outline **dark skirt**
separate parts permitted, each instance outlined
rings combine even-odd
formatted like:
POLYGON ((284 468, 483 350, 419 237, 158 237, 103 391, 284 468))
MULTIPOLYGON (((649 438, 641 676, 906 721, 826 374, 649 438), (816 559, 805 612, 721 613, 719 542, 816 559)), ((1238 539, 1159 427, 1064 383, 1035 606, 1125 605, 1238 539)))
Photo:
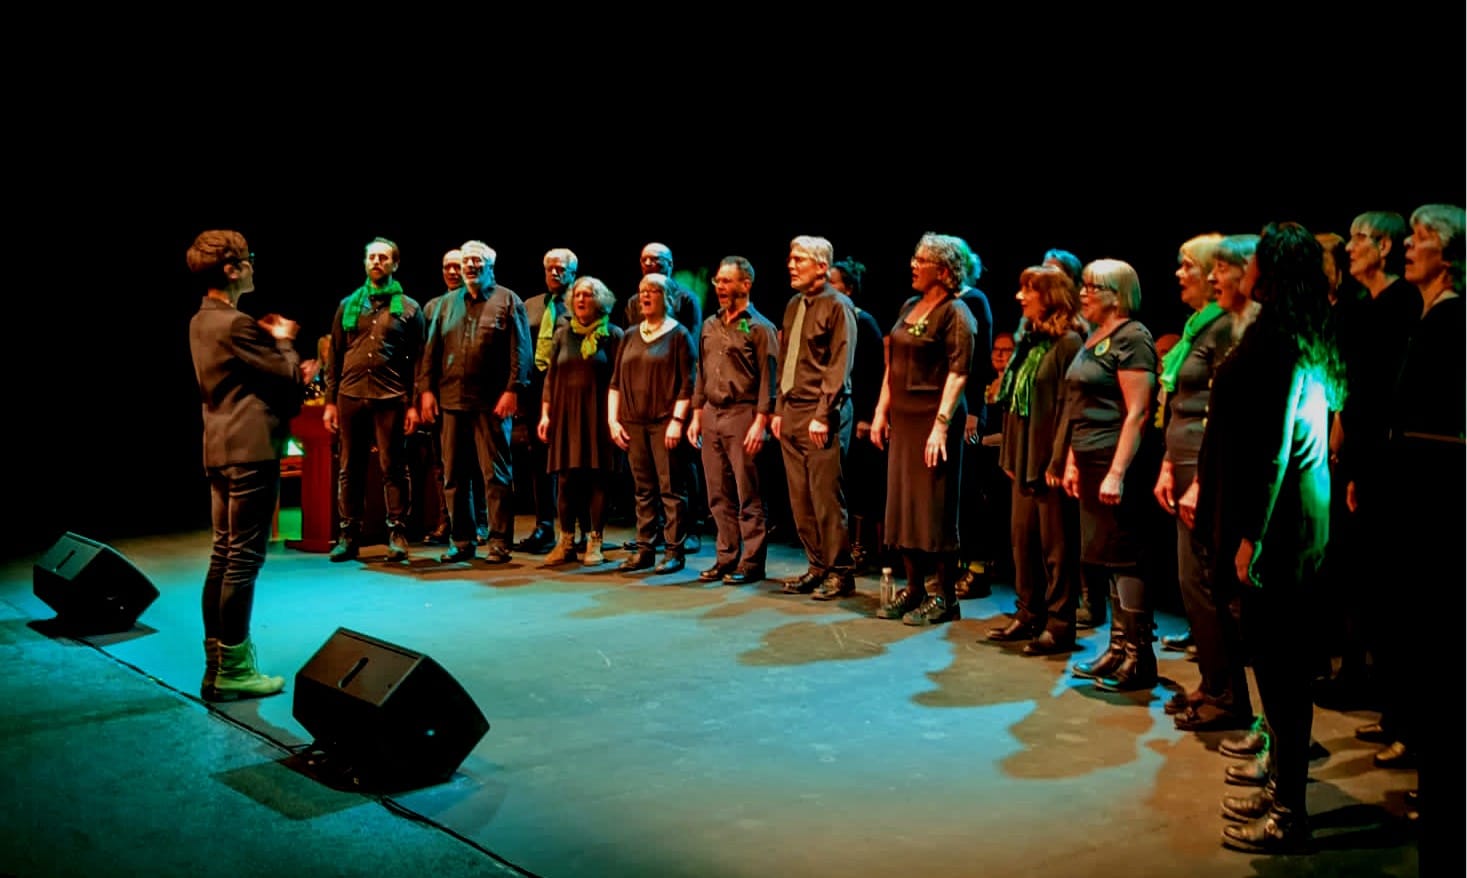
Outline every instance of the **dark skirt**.
POLYGON ((1080 517, 1081 559, 1083 563, 1111 567, 1137 567, 1142 561, 1142 530, 1145 525, 1146 502, 1154 502, 1149 485, 1140 475, 1134 460, 1124 480, 1121 503, 1117 505, 1102 504, 1099 497, 1100 486, 1110 468, 1115 448, 1075 452, 1080 484, 1080 517))
MULTIPOLYGON (((912 394, 894 392, 891 396, 890 432, 887 459, 887 494, 885 524, 887 542, 901 549, 929 552, 954 552, 959 546, 958 528, 965 410, 961 407, 948 426, 946 441, 947 459, 931 469, 924 462, 925 445, 934 423, 940 399, 937 393, 912 394)), ((846 481, 870 478, 868 473, 851 472, 846 481)))

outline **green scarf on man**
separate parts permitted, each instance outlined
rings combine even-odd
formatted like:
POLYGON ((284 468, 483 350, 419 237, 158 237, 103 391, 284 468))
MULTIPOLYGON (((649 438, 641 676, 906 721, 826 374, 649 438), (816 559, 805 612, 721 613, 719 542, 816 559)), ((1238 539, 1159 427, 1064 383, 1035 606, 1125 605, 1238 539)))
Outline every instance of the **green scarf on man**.
POLYGON ((560 297, 546 294, 546 306, 537 333, 534 354, 534 364, 538 371, 545 371, 549 368, 555 328, 558 317, 554 301, 560 297))
POLYGON ((342 325, 345 330, 352 331, 356 328, 359 316, 362 312, 370 309, 369 299, 373 296, 391 296, 389 311, 394 316, 401 316, 403 312, 403 289, 396 278, 391 278, 385 287, 375 287, 370 280, 350 295, 343 309, 342 325))

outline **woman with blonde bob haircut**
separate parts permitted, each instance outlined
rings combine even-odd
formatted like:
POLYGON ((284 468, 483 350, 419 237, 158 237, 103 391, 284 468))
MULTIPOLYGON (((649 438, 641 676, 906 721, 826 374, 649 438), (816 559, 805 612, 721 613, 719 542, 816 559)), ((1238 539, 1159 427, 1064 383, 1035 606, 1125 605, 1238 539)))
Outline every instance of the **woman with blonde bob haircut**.
POLYGON ((1081 562, 1090 574, 1107 582, 1112 612, 1110 647, 1099 659, 1074 665, 1074 675, 1095 679, 1097 687, 1109 691, 1150 690, 1157 681, 1156 660, 1151 648, 1152 620, 1144 583, 1140 575, 1142 516, 1150 480, 1133 468, 1152 401, 1157 360, 1153 338, 1145 326, 1130 317, 1141 305, 1140 281, 1131 265, 1117 259, 1100 259, 1084 267, 1079 314, 1093 329, 1066 372, 1067 402, 1065 433, 1068 448, 1062 486, 1080 505, 1081 562))

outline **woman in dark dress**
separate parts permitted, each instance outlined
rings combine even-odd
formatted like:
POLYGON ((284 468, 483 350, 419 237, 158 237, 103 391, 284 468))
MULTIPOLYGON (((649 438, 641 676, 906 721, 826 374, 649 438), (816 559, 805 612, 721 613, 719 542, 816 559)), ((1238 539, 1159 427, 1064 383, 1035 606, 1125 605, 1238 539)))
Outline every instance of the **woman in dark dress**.
POLYGON ((589 276, 578 279, 570 289, 570 320, 556 328, 543 393, 538 435, 548 446, 547 471, 558 475, 559 541, 544 561, 548 566, 574 560, 575 521, 590 522, 582 564, 590 567, 604 562, 603 540, 607 509, 607 484, 614 465, 612 440, 607 417, 607 402, 611 375, 624 332, 608 321, 616 299, 601 280, 589 276))
POLYGON ((658 574, 678 572, 684 567, 685 541, 688 535, 686 470, 678 458, 685 450, 684 433, 694 387, 695 356, 690 332, 670 316, 676 304, 668 302, 670 282, 666 276, 654 273, 641 278, 638 291, 642 320, 623 336, 609 388, 607 416, 612 440, 627 453, 634 480, 638 529, 636 550, 618 568, 627 573, 651 568, 658 574), (659 499, 662 505, 664 557, 657 563, 654 553, 659 499))
POLYGON ((1129 263, 1104 258, 1085 266, 1080 301, 1081 316, 1093 329, 1067 372, 1066 434, 1068 448, 1063 487, 1080 505, 1081 562, 1096 579, 1106 581, 1113 613, 1108 651, 1094 661, 1077 663, 1071 670, 1076 676, 1094 679, 1098 688, 1110 691, 1148 690, 1157 682, 1156 658, 1152 650, 1152 616, 1141 574, 1143 513, 1153 479, 1132 466, 1139 450, 1153 394, 1157 360, 1150 330, 1129 316, 1141 306, 1139 279, 1129 263))
POLYGON ((901 618, 906 625, 925 625, 961 618, 953 586, 957 577, 958 521, 962 447, 966 415, 963 393, 973 355, 976 321, 957 296, 967 272, 965 247, 954 237, 929 233, 923 236, 911 261, 913 289, 921 294, 906 301, 888 339, 887 367, 871 428, 871 438, 878 448, 889 446, 885 528, 887 541, 901 551, 908 584, 893 604, 879 609, 881 618, 901 618), (925 577, 933 571, 939 594, 927 594, 925 577))
POLYGON ((998 463, 1011 482, 1011 537, 1017 607, 1008 625, 989 630, 987 639, 1000 642, 1030 639, 1022 653, 1032 656, 1066 652, 1074 649, 1078 582, 1077 509, 1060 487, 1066 458, 1063 432, 1067 369, 1083 344, 1077 312, 1077 291, 1070 277, 1057 266, 1036 266, 1023 270, 1017 297, 1024 315, 1016 347, 1001 378, 999 400, 1005 410, 998 463))
POLYGON ((1343 369, 1333 335, 1319 242, 1294 222, 1268 225, 1243 278, 1243 289, 1262 306, 1259 317, 1216 371, 1209 404, 1208 424, 1198 462, 1197 534, 1208 539, 1219 559, 1231 559, 1234 574, 1243 587, 1242 624, 1253 647, 1255 676, 1272 740, 1274 778, 1258 795, 1224 798, 1224 814, 1246 823, 1225 827, 1223 844, 1241 850, 1270 853, 1301 849, 1308 841, 1304 799, 1313 710, 1310 694, 1310 641, 1299 633, 1317 611, 1310 589, 1323 559, 1328 536, 1330 485, 1328 440, 1329 414, 1343 394, 1343 369))

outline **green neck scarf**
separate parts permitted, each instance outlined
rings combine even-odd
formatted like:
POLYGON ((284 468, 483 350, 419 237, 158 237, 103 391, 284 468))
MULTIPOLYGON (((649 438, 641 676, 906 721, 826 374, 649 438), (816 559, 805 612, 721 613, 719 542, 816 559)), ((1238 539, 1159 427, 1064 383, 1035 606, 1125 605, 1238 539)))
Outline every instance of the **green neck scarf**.
POLYGON ((534 361, 536 368, 540 371, 545 371, 549 368, 556 323, 559 317, 557 303, 561 300, 561 296, 551 296, 547 294, 544 312, 537 333, 534 354, 534 361))
POLYGON ((1034 380, 1041 362, 1053 345, 1053 339, 1046 337, 1032 342, 1025 338, 1029 345, 1027 351, 1021 361, 1017 356, 1012 358, 1003 376, 999 397, 1000 402, 1008 402, 1009 410, 1019 417, 1028 417, 1034 380))
POLYGON ((591 324, 585 326, 572 316, 570 323, 570 327, 575 334, 583 336, 579 349, 583 359, 588 359, 595 355, 599 347, 599 338, 609 337, 609 318, 606 314, 591 324))
POLYGON ((1194 313, 1187 321, 1180 339, 1170 352, 1163 359, 1163 366, 1159 382, 1168 393, 1175 391, 1176 379, 1182 364, 1189 354, 1196 335, 1216 318, 1224 313, 1224 309, 1215 301, 1210 301, 1204 308, 1194 313))
POLYGON ((395 277, 390 279, 386 287, 376 287, 369 280, 349 297, 343 310, 342 326, 345 330, 352 331, 356 328, 359 315, 370 308, 369 299, 374 296, 391 296, 389 308, 392 315, 400 317, 403 313, 403 288, 395 277))

